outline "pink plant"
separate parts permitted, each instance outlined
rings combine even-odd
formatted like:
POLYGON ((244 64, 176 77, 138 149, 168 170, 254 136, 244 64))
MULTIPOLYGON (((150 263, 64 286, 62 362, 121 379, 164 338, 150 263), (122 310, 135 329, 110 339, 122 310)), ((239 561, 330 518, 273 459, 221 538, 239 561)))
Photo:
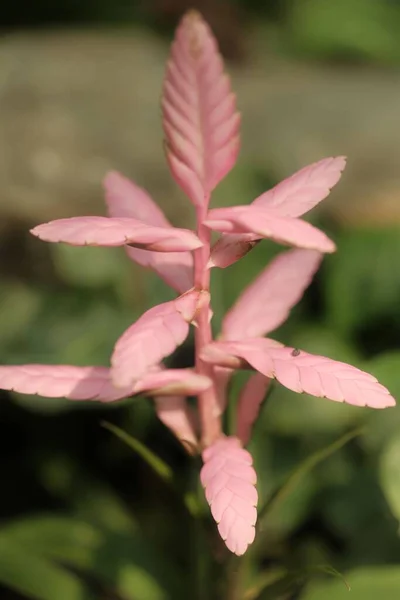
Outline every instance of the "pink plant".
POLYGON ((154 396, 157 415, 187 447, 202 454, 201 481, 221 536, 232 553, 242 555, 254 539, 257 516, 256 476, 250 453, 244 449, 272 378, 292 390, 359 406, 383 408, 395 405, 392 395, 373 376, 346 364, 288 347, 264 336, 284 322, 292 307, 299 301, 319 266, 324 252, 334 252, 335 245, 327 236, 300 217, 326 197, 337 182, 345 165, 344 157, 324 159, 299 171, 248 205, 208 209, 212 191, 234 166, 238 155, 240 118, 236 108, 236 101, 213 35, 198 13, 190 12, 182 20, 177 30, 165 76, 162 104, 166 157, 173 177, 194 205, 197 219, 197 232, 174 228, 146 192, 118 173, 110 173, 104 181, 109 217, 81 217, 58 220, 35 227, 31 233, 46 241, 82 245, 124 246, 131 260, 151 269, 180 294, 178 298, 149 309, 116 341, 110 368, 33 365, 0 367, 0 386, 4 389, 52 397, 109 402, 140 393, 154 396), (211 327, 210 268, 226 267, 242 257, 264 237, 296 247, 280 254, 243 293, 225 317, 218 341, 213 341, 211 327), (238 403, 236 436, 224 436, 221 417, 227 403, 227 385, 235 369, 255 370, 242 391, 238 403), (190 323, 194 325, 196 365, 193 369, 165 370, 161 362, 187 338, 190 323), (186 399, 188 395, 197 395, 197 412, 191 410, 186 399), (211 229, 223 234, 211 247, 211 229))

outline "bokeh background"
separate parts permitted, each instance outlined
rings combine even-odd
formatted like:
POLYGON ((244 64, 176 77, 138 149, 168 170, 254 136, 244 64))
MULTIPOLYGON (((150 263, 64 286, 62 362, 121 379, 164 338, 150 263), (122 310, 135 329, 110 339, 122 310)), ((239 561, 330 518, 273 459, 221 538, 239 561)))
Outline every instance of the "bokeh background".
MULTIPOLYGON (((238 165, 215 193, 214 204, 245 203, 295 170, 326 156, 347 154, 348 166, 340 184, 311 218, 336 240, 339 252, 327 258, 309 291, 276 336, 291 345, 352 363, 373 372, 400 399, 400 0, 205 0, 197 3, 184 0, 2 0, 0 14, 0 362, 5 364, 33 362, 107 365, 114 341, 142 310, 172 296, 163 283, 129 262, 122 250, 82 249, 43 244, 27 233, 33 225, 56 217, 105 213, 101 183, 106 171, 116 168, 150 191, 176 225, 191 224, 191 206, 170 178, 163 156, 159 98, 169 42, 180 15, 189 7, 198 6, 217 34, 243 114, 243 143, 238 165)), ((208 599, 225 597, 212 586, 218 578, 218 556, 211 572, 197 537, 175 496, 140 457, 100 426, 104 419, 119 425, 165 459, 181 482, 191 475, 191 462, 171 435, 155 418, 152 404, 145 400, 104 407, 1 393, 0 414, 0 599, 81 600, 123 600, 208 599), (192 586, 195 570, 204 584, 192 586)), ((400 409, 373 412, 295 394, 278 387, 264 408, 251 445, 259 477, 259 494, 264 501, 300 462, 356 426, 366 424, 365 432, 311 471, 266 523, 249 570, 249 585, 266 577, 263 585, 244 598, 320 600, 338 600, 348 596, 344 583, 321 574, 328 564, 346 575, 354 600, 395 600, 400 597, 400 409), (280 573, 292 574, 281 587, 280 573)), ((242 289, 280 248, 264 242, 239 263, 213 277, 215 326, 242 289)), ((190 342, 177 354, 175 365, 190 364, 190 342)))

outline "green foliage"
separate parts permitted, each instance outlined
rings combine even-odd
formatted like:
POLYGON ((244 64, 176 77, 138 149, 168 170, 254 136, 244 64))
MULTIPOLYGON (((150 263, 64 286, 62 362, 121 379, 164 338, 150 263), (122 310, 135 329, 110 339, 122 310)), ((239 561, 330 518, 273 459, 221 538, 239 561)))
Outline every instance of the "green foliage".
POLYGON ((28 551, 24 544, 19 544, 5 536, 0 539, 0 583, 4 584, 35 600, 53 600, 55 590, 57 590, 57 597, 61 600, 95 600, 83 582, 77 577, 63 568, 56 565, 42 557, 37 555, 34 550, 28 551))
POLYGON ((339 251, 326 262, 326 293, 327 313, 330 325, 339 335, 350 336, 377 322, 383 322, 384 327, 388 327, 387 316, 393 317, 395 328, 399 326, 399 311, 397 310, 400 293, 400 277, 397 269, 393 269, 393 258, 400 255, 400 237, 398 229, 382 229, 359 229, 346 231, 339 235, 336 240, 339 251))
POLYGON ((87 597, 84 584, 57 565, 64 564, 80 572, 88 574, 104 588, 114 588, 121 598, 128 600, 163 600, 172 596, 174 586, 171 569, 164 569, 162 556, 138 533, 119 534, 102 529, 88 522, 66 516, 40 516, 20 520, 2 529, 2 543, 5 549, 11 548, 11 553, 1 562, 5 575, 0 570, 0 578, 12 587, 28 592, 38 579, 39 583, 38 588, 32 587, 36 598, 43 600, 53 597, 56 589, 58 597, 73 600, 82 600, 87 597), (18 579, 22 560, 33 564, 38 570, 30 575, 31 580, 19 588, 18 579), (12 569, 11 557, 15 562, 15 572, 12 569))
MULTIPOLYGON (((356 569, 345 574, 346 578, 351 588, 351 600, 374 600, 378 597, 394 599, 398 597, 400 586, 400 568, 395 566, 381 566, 356 569)), ((340 600, 347 597, 346 589, 340 581, 328 580, 325 582, 311 584, 307 589, 305 593, 301 595, 301 600, 319 600, 322 598, 325 600, 340 600)))
POLYGON ((161 479, 167 483, 171 482, 173 478, 173 472, 169 465, 148 448, 141 442, 118 427, 108 422, 103 422, 102 425, 117 437, 124 443, 126 444, 146 462, 149 466, 161 479))
POLYGON ((296 50, 321 59, 364 60, 380 62, 393 63, 400 59, 400 47, 398 39, 398 28, 400 24, 400 16, 397 7, 387 0, 334 0, 295 0, 289 19, 290 41, 296 50))
POLYGON ((386 446, 381 459, 381 482, 383 491, 394 516, 400 521, 400 437, 397 436, 392 439, 389 442, 386 446))

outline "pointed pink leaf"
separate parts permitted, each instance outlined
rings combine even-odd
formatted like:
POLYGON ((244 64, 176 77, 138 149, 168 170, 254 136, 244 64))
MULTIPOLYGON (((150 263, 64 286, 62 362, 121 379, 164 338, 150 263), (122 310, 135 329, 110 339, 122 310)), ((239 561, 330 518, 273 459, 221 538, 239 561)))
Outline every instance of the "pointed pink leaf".
MULTIPOLYGON (((278 215, 282 217, 297 217, 307 212, 328 195, 330 190, 338 181, 345 166, 345 157, 340 157, 324 159, 301 170, 254 200, 251 206, 260 208, 271 209, 278 215)), ((212 249, 208 268, 215 267, 226 268, 244 256, 252 249, 259 239, 256 235, 250 233, 240 234, 225 234, 218 240, 212 249)), ((292 241, 282 238, 281 242, 300 245, 292 241)), ((318 249, 314 246, 305 246, 301 243, 301 247, 310 247, 318 249)))
POLYGON ((280 183, 272 189, 264 193, 255 200, 252 204, 261 207, 278 209, 282 216, 298 217, 304 214, 329 195, 330 191, 339 180, 346 164, 346 158, 341 156, 340 157, 328 158, 321 160, 302 169, 280 183))
POLYGON ((162 105, 167 158, 173 176, 195 205, 202 206, 207 200, 211 192, 232 168, 235 163, 239 149, 239 133, 240 119, 236 107, 235 97, 232 92, 229 80, 223 71, 223 63, 217 47, 217 43, 208 26, 197 12, 191 10, 183 18, 177 30, 165 76, 162 105))
POLYGON ((396 405, 395 401, 386 388, 377 381, 375 377, 353 366, 324 357, 310 354, 296 349, 274 346, 269 339, 256 338, 252 340, 229 342, 214 342, 203 349, 201 356, 203 360, 223 366, 240 365, 247 363, 253 368, 269 378, 275 378, 284 386, 298 393, 304 392, 317 397, 325 397, 331 400, 348 403, 359 406, 367 406, 373 408, 384 408, 396 405))
POLYGON ((132 395, 132 388, 114 388, 111 382, 108 368, 100 367, 79 367, 67 365, 53 365, 28 364, 26 365, 0 366, 0 388, 25 394, 36 394, 44 397, 57 398, 66 398, 72 400, 94 400, 108 402, 116 400, 132 395))
POLYGON ((222 334, 224 339, 233 340, 263 336, 278 327, 287 319, 290 310, 301 298, 306 288, 310 283, 313 276, 320 264, 322 255, 312 250, 295 249, 280 254, 272 261, 255 281, 248 286, 225 317, 222 326, 222 334))
MULTIPOLYGON (((103 183, 105 188, 108 211, 109 216, 117 218, 124 217, 137 219, 149 225, 167 228, 172 226, 158 206, 144 190, 128 179, 116 172, 111 172, 106 177, 103 183)), ((170 286, 180 293, 185 292, 193 286, 193 255, 189 252, 174 252, 162 253, 127 247, 125 249, 130 259, 144 267, 152 269, 170 286)))
POLYGON ((241 447, 240 441, 234 437, 226 437, 217 441, 211 446, 204 450, 202 455, 204 464, 201 470, 200 476, 213 517, 218 524, 218 530, 228 549, 239 556, 243 555, 254 540, 257 515, 256 509, 258 498, 256 487, 257 476, 252 465, 252 458, 249 452, 241 447))
POLYGON ((134 324, 126 330, 116 343, 111 360, 112 368, 112 376, 115 386, 124 387, 131 385, 140 378, 153 366, 157 364, 165 357, 172 353, 187 337, 189 330, 189 322, 194 318, 201 295, 197 292, 189 292, 178 299, 158 305, 145 312, 134 324))
POLYGON ((197 448, 198 442, 196 432, 196 419, 193 411, 185 398, 178 396, 156 397, 154 399, 157 416, 189 450, 197 448))
POLYGON ((189 369, 175 369, 163 370, 155 369, 151 372, 147 373, 132 386, 121 388, 114 387, 111 380, 110 368, 101 367, 80 367, 68 365, 50 365, 29 364, 23 365, 0 366, 0 389, 26 394, 36 394, 44 397, 57 398, 64 398, 72 400, 91 400, 103 402, 111 402, 143 392, 159 396, 175 394, 184 395, 198 394, 210 387, 211 382, 207 377, 200 375, 189 369))
POLYGON ((304 248, 313 249, 322 252, 331 252, 335 251, 335 245, 324 233, 307 222, 300 219, 280 216, 276 209, 268 209, 252 206, 237 206, 210 210, 204 223, 209 228, 220 232, 233 233, 254 233, 253 241, 259 238, 271 238, 278 242, 304 248))
POLYGON ((62 242, 78 246, 83 245, 106 246, 137 245, 158 252, 177 252, 196 249, 202 245, 198 238, 193 232, 188 230, 168 227, 158 227, 150 226, 138 220, 129 218, 111 218, 95 216, 91 217, 80 217, 56 220, 38 226, 31 230, 32 234, 45 241, 52 242, 62 242))
POLYGON ((171 227, 170 223, 159 206, 155 203, 147 192, 132 181, 116 171, 110 171, 104 179, 103 184, 105 190, 106 200, 109 216, 118 218, 121 217, 137 219, 148 225, 159 227, 171 227))
POLYGON ((240 394, 237 409, 237 414, 236 421, 237 423, 236 434, 241 441, 244 446, 249 442, 251 435, 253 425, 258 416, 260 408, 271 382, 271 380, 260 373, 254 373, 248 380, 243 387, 240 394))

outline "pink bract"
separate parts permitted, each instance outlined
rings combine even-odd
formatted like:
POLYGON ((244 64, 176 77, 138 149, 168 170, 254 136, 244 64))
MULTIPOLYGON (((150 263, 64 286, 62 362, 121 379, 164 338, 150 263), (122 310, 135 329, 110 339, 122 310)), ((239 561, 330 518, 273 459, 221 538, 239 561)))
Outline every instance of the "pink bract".
POLYGON ((203 461, 200 478, 220 535, 231 552, 241 556, 254 540, 257 515, 256 475, 251 454, 244 447, 248 442, 262 402, 272 379, 294 391, 360 406, 383 408, 393 406, 395 402, 388 390, 371 375, 347 364, 284 346, 277 341, 263 337, 283 323, 310 283, 322 260, 322 253, 333 252, 336 246, 323 232, 299 218, 324 199, 339 180, 345 165, 344 157, 329 157, 305 167, 250 203, 232 207, 208 209, 212 191, 236 163, 240 142, 240 119, 234 94, 215 40, 208 26, 197 12, 192 11, 184 16, 177 30, 167 67, 163 86, 162 109, 166 156, 173 178, 195 206, 196 231, 175 228, 145 190, 117 172, 110 172, 103 181, 109 217, 95 216, 62 219, 36 226, 31 232, 42 240, 79 245, 123 246, 131 260, 154 271, 179 294, 177 298, 150 308, 116 341, 108 367, 49 366, 36 364, 0 367, 0 388, 22 393, 81 400, 112 402, 141 393, 154 397, 156 414, 190 453, 201 453, 203 461), (218 341, 213 340, 211 324, 210 268, 226 268, 248 252, 265 237, 297 248, 282 252, 242 294, 224 318, 218 341), (222 417, 228 401, 228 384, 236 369, 254 370, 241 392, 237 407, 236 436, 225 436, 222 417), (188 336, 191 323, 194 327, 195 364, 193 369, 165 369, 162 363, 188 336), (211 248, 211 229, 222 234, 211 248), (196 410, 189 405, 187 396, 197 396, 196 410))

